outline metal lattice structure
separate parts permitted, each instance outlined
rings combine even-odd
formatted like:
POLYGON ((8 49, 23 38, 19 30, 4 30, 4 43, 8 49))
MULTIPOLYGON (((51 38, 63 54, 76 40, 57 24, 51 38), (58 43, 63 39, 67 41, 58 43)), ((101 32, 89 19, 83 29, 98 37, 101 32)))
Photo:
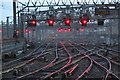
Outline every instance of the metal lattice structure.
POLYGON ((56 17, 58 16, 60 11, 62 11, 63 14, 60 15, 66 14, 70 14, 71 16, 75 14, 74 13, 76 14, 87 13, 89 16, 91 12, 91 15, 94 14, 95 10, 94 11, 95 7, 103 5, 104 6, 111 7, 111 6, 116 8, 117 9, 119 4, 119 0, 50 0, 52 1, 44 0, 30 0, 26 3, 23 3, 19 1, 17 1, 18 3, 17 2, 18 6, 17 4, 18 12, 17 11, 18 15, 20 13, 24 13, 28 15, 35 14, 36 16, 39 15, 37 18, 42 18, 43 21, 44 20, 46 19, 44 18, 43 17, 47 15, 52 15, 56 17), (92 8, 91 10, 89 9, 92 8))
POLYGON ((18 4, 19 3, 24 6, 30 7, 33 6, 37 7, 38 6, 43 7, 56 6, 68 6, 66 5, 74 6, 78 4, 81 5, 96 4, 94 5, 99 4, 116 4, 120 2, 119 0, 28 0, 28 2, 23 3, 18 0, 18 4))
MULTIPOLYGON (((51 17, 51 16, 55 18, 56 24, 58 21, 58 25, 60 20, 60 23, 63 22, 63 19, 68 16, 70 16, 72 21, 79 21, 80 17, 85 14, 87 14, 88 17, 94 21, 100 19, 114 19, 118 18, 117 11, 119 9, 120 1, 118 0, 28 0, 28 2, 21 2, 18 0, 17 3, 17 8, 18 20, 18 24, 22 26, 24 26, 25 26, 25 22, 26 22, 32 19, 32 16, 35 15, 36 17, 37 22, 39 23, 43 21, 47 22, 45 21, 51 17), (102 8, 100 7, 105 8, 110 11, 110 15, 95 15, 95 9, 98 8, 102 8), (110 9, 110 7, 112 7, 115 9, 110 9)), ((23 29, 21 29, 22 33, 25 31, 23 31, 24 27, 23 27, 23 29)))

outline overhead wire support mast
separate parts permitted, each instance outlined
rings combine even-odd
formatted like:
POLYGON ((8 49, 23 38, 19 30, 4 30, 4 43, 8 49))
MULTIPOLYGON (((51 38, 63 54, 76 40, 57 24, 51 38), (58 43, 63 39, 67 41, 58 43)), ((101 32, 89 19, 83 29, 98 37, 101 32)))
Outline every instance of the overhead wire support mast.
POLYGON ((14 27, 14 31, 16 31, 16 1, 18 0, 13 0, 13 17, 14 27))

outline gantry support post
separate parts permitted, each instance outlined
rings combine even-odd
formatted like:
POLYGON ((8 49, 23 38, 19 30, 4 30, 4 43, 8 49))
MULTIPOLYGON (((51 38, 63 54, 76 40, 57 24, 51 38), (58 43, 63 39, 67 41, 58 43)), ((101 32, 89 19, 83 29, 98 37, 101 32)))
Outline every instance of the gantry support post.
POLYGON ((13 16, 14 26, 14 30, 16 30, 16 0, 13 0, 13 16))

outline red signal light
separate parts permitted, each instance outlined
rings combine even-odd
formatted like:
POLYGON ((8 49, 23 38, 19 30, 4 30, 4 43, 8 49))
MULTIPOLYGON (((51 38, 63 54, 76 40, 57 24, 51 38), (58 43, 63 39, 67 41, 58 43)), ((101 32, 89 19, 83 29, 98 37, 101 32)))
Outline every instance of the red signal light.
POLYGON ((2 31, 2 29, 0 29, 0 34, 2 31))
POLYGON ((29 27, 36 26, 37 21, 34 19, 27 21, 27 26, 29 27))
POLYGON ((66 23, 69 24, 70 22, 70 20, 66 20, 66 23))
POLYGON ((82 32, 84 32, 86 30, 83 28, 79 30, 82 32))
POLYGON ((30 33, 31 33, 31 31, 27 31, 30 33))
POLYGON ((86 26, 87 25, 87 21, 88 20, 84 19, 82 21, 81 19, 82 26, 86 26))
POLYGON ((54 21, 55 20, 52 19, 48 20, 48 22, 49 26, 53 26, 54 22, 54 21))
POLYGON ((64 29, 64 32, 67 32, 67 29, 64 29))
POLYGON ((36 20, 32 20, 32 24, 35 25, 36 24, 36 20))
POLYGON ((58 32, 62 32, 63 30, 64 29, 60 28, 59 27, 58 32))
POLYGON ((88 21, 89 21, 89 19, 85 17, 85 18, 80 19, 80 20, 82 24, 82 26, 86 26, 88 21))
POLYGON ((53 24, 53 21, 51 19, 50 24, 53 24))
POLYGON ((65 24, 69 26, 71 22, 70 19, 66 19, 65 22, 65 24))
POLYGON ((71 28, 68 28, 68 32, 72 31, 71 30, 71 28))
POLYGON ((31 24, 32 26, 36 26, 36 20, 32 20, 31 24))
POLYGON ((85 20, 83 20, 82 23, 85 24, 88 22, 85 20))
POLYGON ((17 29, 16 31, 17 35, 19 32, 17 29))
POLYGON ((28 33, 29 31, 30 30, 26 29, 25 32, 28 33))

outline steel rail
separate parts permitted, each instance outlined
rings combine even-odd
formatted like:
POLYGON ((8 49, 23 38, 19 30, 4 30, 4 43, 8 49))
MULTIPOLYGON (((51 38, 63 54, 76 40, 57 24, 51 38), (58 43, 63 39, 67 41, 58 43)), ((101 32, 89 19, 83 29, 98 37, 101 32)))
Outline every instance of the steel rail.
MULTIPOLYGON (((109 60, 103 56, 98 54, 100 56, 108 61, 109 65, 109 69, 108 69, 105 67, 101 65, 101 64, 94 60, 95 59, 90 58, 91 60, 102 68, 106 70, 107 74, 106 73, 105 80, 106 80, 109 74, 110 74, 114 75, 118 80, 119 78, 119 77, 113 73, 111 71, 111 64, 109 60)), ((88 50, 85 48, 84 46, 85 50, 88 50)), ((85 55, 87 55, 86 53, 85 55)), ((82 46, 82 48, 83 48, 83 47, 82 46)), ((78 50, 78 49, 77 48, 77 50, 78 50)), ((89 55, 89 57, 90 57, 90 56, 89 55)), ((84 74, 84 73, 83 72, 83 74, 84 74)))
MULTIPOLYGON (((71 65, 72 64, 74 63, 70 63, 64 66, 60 69, 52 73, 51 73, 48 75, 42 78, 44 78, 45 79, 53 75, 54 74, 58 73, 65 68, 71 65)), ((84 57, 88 57, 88 55, 87 55, 83 56, 83 57, 78 59, 77 62, 84 58, 84 57)), ((89 68, 90 68, 92 64, 91 62, 91 65, 89 66, 87 70, 89 70, 89 68)), ((64 46, 63 45, 63 47, 64 47, 64 46)), ((67 49, 66 48, 66 50, 67 50, 67 49)), ((90 53, 90 55, 91 55, 91 54, 90 53)), ((72 58, 73 58, 73 57, 72 56, 72 58)))
POLYGON ((72 57, 66 48, 64 44, 60 41, 60 45, 61 44, 68 55, 68 57, 69 61, 66 63, 68 64, 66 64, 61 68, 58 70, 56 70, 56 71, 49 74, 42 78, 46 78, 54 74, 59 72, 63 69, 68 65, 71 63, 72 57))
MULTIPOLYGON (((45 49, 44 49, 41 54, 40 54, 34 58, 32 58, 21 64, 9 69, 4 71, 1 73, 0 74, 6 73, 11 71, 15 69, 13 68, 18 68, 24 66, 37 58, 41 56, 47 54, 43 52, 45 51, 45 50, 48 46, 50 44, 47 44, 47 45, 45 49), (45 54, 42 54, 43 53, 45 54)), ((29 54, 26 56, 22 58, 15 60, 16 61, 17 61, 29 56, 38 50, 40 46, 37 48, 29 54)), ((12 62, 13 62, 13 61, 12 60, 12 62)))
MULTIPOLYGON (((90 65, 88 67, 85 71, 82 71, 84 72, 75 79, 75 80, 79 80, 84 74, 85 76, 85 73, 88 73, 91 69, 93 65, 93 62, 89 55, 84 54, 84 56, 87 56, 90 61, 90 65)), ((69 42, 70 45, 74 47, 74 48, 80 52, 80 50, 70 43, 69 42)), ((92 52, 91 50, 90 52, 92 52)), ((94 50, 94 49, 93 48, 93 50, 94 50)), ((89 50, 88 49, 88 51, 89 51, 89 50)))
MULTIPOLYGON (((56 56, 50 63, 43 67, 34 71, 28 73, 17 78, 18 79, 24 78, 25 77, 36 73, 47 68, 52 66, 57 59, 56 57, 58 56, 56 56)), ((57 51, 62 49, 63 48, 59 48, 58 50, 57 48, 56 55, 58 55, 57 51)), ((48 51, 47 53, 49 53, 48 51)))

